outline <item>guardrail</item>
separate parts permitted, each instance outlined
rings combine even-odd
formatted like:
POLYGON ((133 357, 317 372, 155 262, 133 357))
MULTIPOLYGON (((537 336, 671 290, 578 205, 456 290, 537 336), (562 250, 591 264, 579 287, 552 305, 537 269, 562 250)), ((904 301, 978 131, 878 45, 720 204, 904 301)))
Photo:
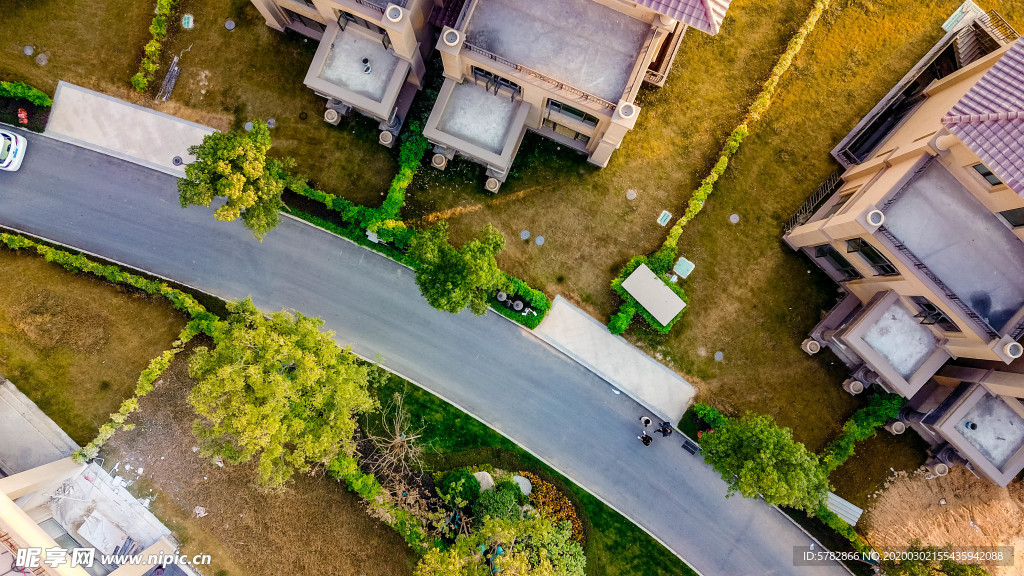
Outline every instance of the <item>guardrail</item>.
MULTIPOLYGON (((352 0, 358 4, 364 6, 380 14, 384 14, 385 8, 367 0, 352 0)), ((390 0, 390 2, 404 8, 406 6, 407 0, 390 0)))
POLYGON ((784 235, 789 233, 794 228, 807 222, 814 213, 820 208, 822 204, 838 190, 842 183, 841 177, 844 169, 837 169, 811 194, 786 223, 784 227, 784 235))
POLYGON ((1000 33, 1007 42, 1010 42, 1019 38, 1019 34, 995 9, 988 11, 987 15, 989 19, 988 24, 1000 33))
POLYGON ((586 101, 591 102, 606 109, 613 110, 616 108, 616 104, 593 95, 585 91, 550 77, 528 67, 513 62, 474 45, 468 43, 464 43, 464 47, 468 50, 504 66, 508 67, 532 77, 537 78, 551 85, 557 89, 574 95, 586 101))

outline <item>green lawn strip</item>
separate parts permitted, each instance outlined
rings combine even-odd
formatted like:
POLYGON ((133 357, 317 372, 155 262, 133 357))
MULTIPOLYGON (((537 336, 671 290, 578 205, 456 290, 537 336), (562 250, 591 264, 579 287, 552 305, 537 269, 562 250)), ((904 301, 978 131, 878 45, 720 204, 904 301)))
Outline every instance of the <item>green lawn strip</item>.
MULTIPOLYGON (((381 401, 392 398, 397 393, 404 395, 403 407, 420 428, 429 452, 426 464, 432 471, 441 472, 465 466, 491 466, 511 471, 529 471, 552 483, 570 497, 584 526, 586 537, 587 572, 588 576, 669 575, 696 576, 692 569, 633 523, 505 437, 432 394, 393 375, 376 390, 381 401)), ((370 433, 380 432, 379 415, 371 414, 361 417, 361 425, 370 433)))

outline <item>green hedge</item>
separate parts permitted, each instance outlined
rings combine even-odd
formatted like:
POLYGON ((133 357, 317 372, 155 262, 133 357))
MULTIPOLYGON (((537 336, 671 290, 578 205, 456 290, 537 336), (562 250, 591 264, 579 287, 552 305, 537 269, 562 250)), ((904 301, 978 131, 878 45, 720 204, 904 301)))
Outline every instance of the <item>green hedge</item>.
POLYGON ((187 314, 191 318, 170 349, 153 359, 141 373, 133 396, 123 401, 118 411, 110 415, 110 421, 100 427, 98 435, 83 448, 76 451, 73 456, 76 462, 84 462, 96 456, 103 445, 119 428, 130 429, 131 425, 124 424, 129 415, 139 408, 139 399, 153 390, 154 384, 177 355, 192 338, 201 333, 211 334, 217 318, 192 296, 160 282, 127 272, 116 266, 99 264, 80 254, 74 254, 38 243, 19 235, 0 233, 0 241, 11 250, 33 249, 46 260, 60 265, 74 273, 88 273, 115 284, 133 287, 154 296, 161 296, 168 299, 176 309, 187 314))
POLYGON ((174 20, 178 0, 158 0, 156 13, 150 25, 149 30, 152 39, 145 45, 142 59, 139 66, 139 70, 131 79, 131 84, 136 91, 145 93, 159 68, 160 57, 162 50, 162 42, 167 36, 169 24, 174 20))
POLYGON ((378 517, 383 517, 385 522, 399 533, 415 553, 423 555, 428 549, 441 544, 429 534, 426 526, 410 512, 388 501, 382 487, 373 475, 364 473, 359 467, 356 458, 341 455, 329 463, 327 470, 329 475, 336 480, 345 481, 348 487, 362 498, 368 506, 376 511, 378 517))
POLYGON ((723 415, 715 408, 703 403, 695 403, 692 407, 693 411, 698 417, 706 422, 713 428, 718 428, 723 427, 726 423, 727 418, 723 415))
POLYGON ((869 544, 858 534, 854 528, 826 507, 821 505, 813 514, 827 525, 849 541, 856 551, 865 554, 869 554, 873 551, 869 544))
POLYGON ((537 328, 551 307, 551 302, 544 293, 531 287, 524 281, 514 276, 505 273, 506 277, 513 287, 508 296, 520 296, 537 314, 523 314, 505 306, 495 298, 491 297, 491 307, 500 314, 531 329, 537 328))
MULTIPOLYGON (((666 272, 677 255, 678 243, 683 227, 699 213, 714 190, 714 185, 724 174, 732 157, 737 153, 742 142, 749 134, 749 126, 760 119, 769 108, 782 77, 791 66, 794 59, 801 49, 806 38, 813 30, 824 11, 830 4, 831 0, 815 0, 815 4, 805 21, 788 43, 786 50, 779 59, 755 100, 748 109, 746 117, 731 133, 720 151, 719 157, 709 174, 701 182, 700 186, 692 192, 683 215, 674 223, 663 244, 655 254, 651 256, 649 265, 652 269, 659 268, 666 272)), ((630 323, 625 319, 629 314, 628 307, 633 307, 647 318, 648 314, 631 299, 624 296, 625 301, 609 323, 609 330, 626 330, 630 323)), ((624 290, 615 288, 628 274, 621 273, 612 283, 612 289, 622 296, 624 290)), ((672 328, 662 326, 655 321, 652 326, 662 332, 667 332, 672 328)))
POLYGON ((869 397, 867 406, 856 411, 853 415, 844 425, 841 435, 826 447, 821 459, 823 468, 829 474, 839 467, 854 454, 855 444, 874 436, 878 429, 897 417, 906 400, 897 394, 887 393, 874 393, 869 397))
POLYGON ((671 265, 671 258, 666 262, 662 259, 650 258, 643 256, 635 256, 629 261, 616 278, 612 280, 611 287, 620 297, 623 302, 609 323, 609 330, 614 334, 621 334, 629 325, 635 314, 640 314, 653 329, 660 333, 668 333, 682 315, 682 312, 666 325, 662 324, 655 318, 630 294, 622 287, 622 283, 641 265, 645 264, 676 294, 684 301, 688 303, 688 298, 680 286, 667 280, 667 272, 671 265))
POLYGON ((0 97, 14 99, 22 99, 41 107, 48 107, 52 106, 52 100, 47 94, 36 88, 22 82, 12 82, 0 81, 0 97))

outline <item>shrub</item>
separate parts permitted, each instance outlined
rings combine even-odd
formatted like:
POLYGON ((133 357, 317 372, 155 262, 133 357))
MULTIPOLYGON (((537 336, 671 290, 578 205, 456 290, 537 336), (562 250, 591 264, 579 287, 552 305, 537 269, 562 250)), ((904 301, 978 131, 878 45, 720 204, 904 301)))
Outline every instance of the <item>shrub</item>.
POLYGON ((635 306, 631 303, 624 303, 619 309, 617 313, 613 314, 608 325, 609 331, 613 334, 622 334, 629 326, 636 312, 635 306))
POLYGON ((167 17, 163 15, 156 15, 154 18, 149 28, 150 33, 154 40, 162 40, 167 35, 167 17))
POLYGON ((536 314, 524 314, 507 307, 493 296, 490 300, 491 308, 500 314, 531 329, 537 328, 551 307, 551 302, 544 293, 531 287, 524 281, 514 276, 504 273, 511 287, 508 293, 510 297, 521 297, 536 314))
MULTIPOLYGON (((682 314, 678 315, 667 325, 663 325, 635 300, 636 299, 622 287, 622 283, 642 264, 647 264, 671 290, 679 296, 685 303, 689 300, 681 288, 676 284, 668 281, 663 270, 658 263, 654 264, 660 269, 652 268, 650 260, 645 256, 635 256, 629 261, 616 278, 611 281, 611 289, 618 294, 624 302, 617 314, 613 316, 611 320, 615 320, 615 316, 619 316, 618 324, 624 321, 620 315, 629 311, 622 308, 632 308, 634 314, 639 313, 656 332, 663 333, 668 333, 682 314)), ((669 258, 669 265, 674 254, 674 250, 669 258)), ((609 326, 610 332, 612 328, 610 320, 609 326)), ((622 331, 629 325, 628 321, 622 331)))
POLYGON ((725 425, 727 419, 716 409, 706 404, 700 403, 695 403, 692 408, 695 414, 702 420, 713 428, 719 428, 725 425))
POLYGON ((48 107, 52 106, 52 100, 47 94, 36 88, 22 82, 12 82, 0 81, 0 97, 14 99, 22 99, 42 107, 48 107))
POLYGON ((497 485, 492 489, 481 492, 477 500, 471 506, 473 517, 479 521, 489 518, 504 519, 516 519, 522 517, 517 498, 522 494, 514 483, 509 482, 511 488, 507 485, 497 485))
POLYGON ((856 551, 865 554, 872 552, 871 548, 863 538, 858 534, 854 528, 825 506, 820 506, 814 513, 822 522, 850 541, 856 551))
POLYGON ((856 443, 874 436, 878 429, 897 416, 905 401, 900 395, 888 393, 875 393, 869 397, 867 406, 856 411, 850 419, 844 424, 842 432, 839 437, 827 446, 822 457, 822 465, 827 474, 831 473, 853 455, 856 443))
POLYGON ((161 41, 167 36, 169 24, 174 18, 177 0, 158 0, 156 14, 152 20, 149 29, 151 39, 145 46, 143 51, 144 55, 140 63, 139 71, 131 79, 131 85, 137 92, 145 92, 149 87, 150 82, 152 82, 159 67, 159 62, 162 49, 161 41))
POLYGON ((529 472, 520 472, 520 474, 531 482, 532 490, 529 497, 532 505, 546 517, 557 523, 566 522, 570 523, 572 539, 577 542, 583 544, 584 538, 583 526, 571 501, 552 484, 529 472))
POLYGON ((469 469, 461 468, 448 472, 436 485, 439 494, 445 502, 457 508, 462 508, 473 505, 481 495, 481 484, 469 469))
POLYGON ((158 40, 152 39, 145 45, 144 50, 145 57, 155 61, 158 59, 162 48, 161 44, 158 40))

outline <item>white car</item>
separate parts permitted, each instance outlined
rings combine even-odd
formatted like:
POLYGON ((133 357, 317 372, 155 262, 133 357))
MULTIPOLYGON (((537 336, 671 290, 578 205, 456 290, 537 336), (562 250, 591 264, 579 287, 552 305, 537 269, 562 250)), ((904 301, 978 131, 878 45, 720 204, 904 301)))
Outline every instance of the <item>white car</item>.
POLYGON ((17 171, 20 167, 23 161, 27 146, 27 142, 26 138, 0 129, 0 170, 7 171, 17 171))

